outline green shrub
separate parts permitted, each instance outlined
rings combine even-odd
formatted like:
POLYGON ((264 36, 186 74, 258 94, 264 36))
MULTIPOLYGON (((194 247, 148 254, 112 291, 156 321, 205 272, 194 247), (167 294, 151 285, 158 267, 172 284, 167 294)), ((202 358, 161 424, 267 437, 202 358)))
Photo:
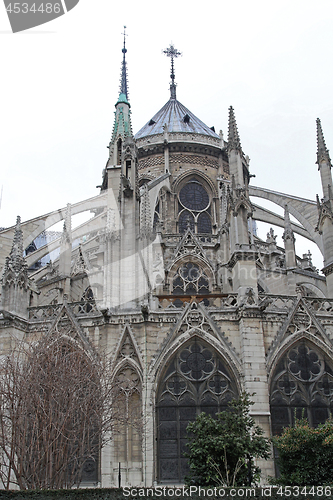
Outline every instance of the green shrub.
POLYGON ((305 485, 321 485, 333 483, 333 420, 331 419, 320 425, 316 428, 311 428, 306 419, 295 420, 295 425, 284 429, 283 434, 272 439, 274 445, 278 452, 278 464, 280 471, 280 477, 273 482, 283 485, 296 485, 300 486, 305 485))
POLYGON ((269 440, 263 436, 263 431, 249 414, 250 405, 255 404, 250 400, 249 394, 243 393, 237 401, 233 400, 229 405, 229 410, 217 413, 215 418, 201 413, 194 422, 189 424, 187 428, 189 441, 188 445, 189 451, 186 455, 189 459, 190 467, 190 475, 185 478, 186 484, 191 484, 210 487, 219 486, 242 486, 257 482, 260 477, 260 469, 254 465, 253 458, 268 458, 270 449, 269 440))

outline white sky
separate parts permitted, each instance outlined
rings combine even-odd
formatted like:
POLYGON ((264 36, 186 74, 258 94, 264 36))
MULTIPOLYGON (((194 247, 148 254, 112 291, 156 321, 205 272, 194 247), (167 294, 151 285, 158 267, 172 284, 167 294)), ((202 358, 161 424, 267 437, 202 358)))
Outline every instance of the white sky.
MULTIPOLYGON (((329 0, 282 0, 278 2, 255 0, 212 0, 205 2, 183 0, 166 3, 148 0, 120 2, 105 0, 80 0, 79 4, 67 14, 49 23, 25 32, 12 34, 4 6, 0 5, 1 82, 0 139, 2 202, 0 213, 0 227, 14 225, 17 214, 26 220, 97 194, 108 152, 106 148, 112 131, 114 106, 118 97, 123 25, 127 26, 127 54, 130 97, 134 133, 140 129, 169 99, 170 60, 161 54, 171 41, 184 55, 176 61, 177 98, 204 122, 227 135, 228 106, 234 106, 243 149, 251 158, 250 171, 257 175, 252 184, 312 199, 318 194, 322 196, 319 174, 316 165, 316 117, 321 118, 327 146, 333 150, 333 29, 333 2, 329 0)), ((265 237, 266 228, 259 236, 265 237)))

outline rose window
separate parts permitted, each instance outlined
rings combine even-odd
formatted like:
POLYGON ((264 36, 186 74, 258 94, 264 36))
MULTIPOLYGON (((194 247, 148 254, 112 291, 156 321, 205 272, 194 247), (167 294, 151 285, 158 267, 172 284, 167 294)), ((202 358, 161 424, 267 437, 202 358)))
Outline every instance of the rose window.
POLYGON ((179 211, 178 224, 179 232, 184 233, 189 228, 194 232, 208 234, 212 232, 211 213, 211 204, 209 196, 206 190, 199 181, 194 178, 182 187, 179 193, 178 200, 178 213, 179 211))

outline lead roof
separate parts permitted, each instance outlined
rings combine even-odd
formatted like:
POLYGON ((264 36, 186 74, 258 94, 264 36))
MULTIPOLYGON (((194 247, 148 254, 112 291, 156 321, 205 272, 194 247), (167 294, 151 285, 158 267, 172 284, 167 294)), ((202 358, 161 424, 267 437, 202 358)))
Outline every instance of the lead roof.
POLYGON ((219 138, 219 136, 176 99, 171 98, 139 131, 135 136, 136 139, 140 139, 147 136, 155 135, 164 133, 164 125, 167 125, 168 132, 176 132, 201 134, 216 138, 219 138))

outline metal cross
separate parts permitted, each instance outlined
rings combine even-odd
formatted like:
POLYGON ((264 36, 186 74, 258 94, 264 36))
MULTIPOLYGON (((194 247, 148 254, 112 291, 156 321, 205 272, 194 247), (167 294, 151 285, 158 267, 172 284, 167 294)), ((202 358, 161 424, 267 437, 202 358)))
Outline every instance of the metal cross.
POLYGON ((175 80, 174 67, 174 59, 182 55, 182 53, 177 50, 172 43, 171 43, 169 47, 161 52, 166 55, 166 56, 171 58, 171 83, 170 87, 171 95, 172 98, 176 98, 176 86, 174 80, 175 80))
POLYGON ((174 70, 174 58, 176 58, 182 55, 182 53, 177 50, 172 43, 171 43, 169 47, 167 49, 163 50, 163 52, 167 57, 171 57, 171 75, 172 83, 174 83, 174 77, 175 79, 174 70))

